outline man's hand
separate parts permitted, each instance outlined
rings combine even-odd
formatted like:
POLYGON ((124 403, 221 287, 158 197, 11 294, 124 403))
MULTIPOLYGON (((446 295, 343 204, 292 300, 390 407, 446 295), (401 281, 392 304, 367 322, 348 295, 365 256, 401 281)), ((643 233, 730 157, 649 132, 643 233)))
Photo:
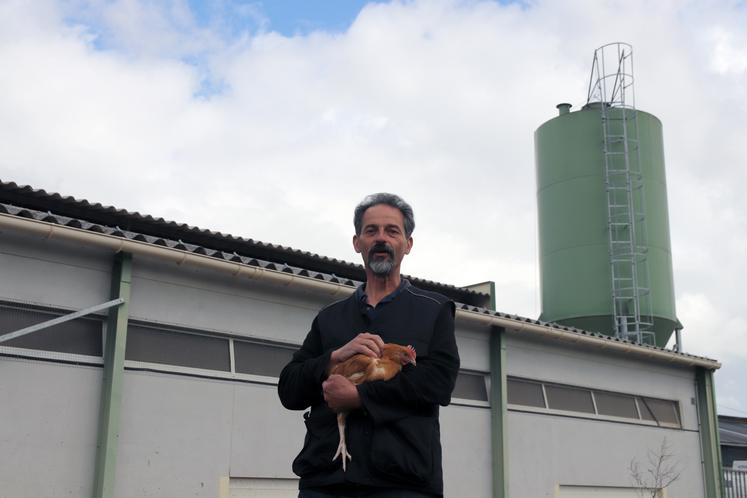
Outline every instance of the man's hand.
POLYGON ((356 354, 362 354, 374 358, 380 358, 383 351, 384 342, 379 335, 367 333, 364 332, 357 335, 356 337, 340 348, 332 352, 330 358, 330 364, 328 368, 328 372, 336 365, 345 361, 356 354))
POLYGON ((356 386, 343 376, 339 375, 331 375, 322 385, 324 399, 331 410, 337 413, 343 411, 347 412, 361 407, 361 403, 360 398, 356 386))

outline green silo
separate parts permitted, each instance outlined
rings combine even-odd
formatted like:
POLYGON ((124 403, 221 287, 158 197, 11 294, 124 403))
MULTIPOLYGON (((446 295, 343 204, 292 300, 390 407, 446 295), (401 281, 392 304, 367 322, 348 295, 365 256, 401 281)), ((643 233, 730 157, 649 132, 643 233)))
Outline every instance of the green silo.
MULTIPOLYGON (((580 111, 570 112, 568 104, 559 104, 560 114, 541 125, 535 133, 536 176, 537 180, 542 311, 539 319, 612 335, 616 333, 611 265, 610 212, 615 212, 608 193, 610 177, 605 168, 605 157, 609 150, 599 102, 585 105, 580 111)), ((636 214, 637 219, 645 220, 645 235, 638 236, 646 245, 640 250, 646 266, 645 289, 646 299, 641 300, 641 314, 649 317, 656 345, 664 346, 676 328, 681 328, 675 314, 675 308, 661 122, 654 115, 638 110, 629 111, 606 107, 607 118, 613 120, 623 112, 628 112, 628 123, 633 116, 637 135, 636 144, 642 188, 636 214)))

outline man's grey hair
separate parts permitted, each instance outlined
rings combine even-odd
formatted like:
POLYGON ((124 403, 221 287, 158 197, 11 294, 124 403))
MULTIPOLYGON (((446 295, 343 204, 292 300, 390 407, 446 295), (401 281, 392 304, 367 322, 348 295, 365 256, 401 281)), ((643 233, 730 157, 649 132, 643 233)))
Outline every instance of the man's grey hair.
POLYGON ((399 196, 389 193, 377 193, 366 196, 356 207, 354 213, 354 223, 356 235, 360 235, 362 228, 362 221, 364 213, 367 209, 376 205, 384 204, 399 209, 403 216, 405 235, 409 238, 414 230, 415 226, 414 214, 411 206, 399 196))

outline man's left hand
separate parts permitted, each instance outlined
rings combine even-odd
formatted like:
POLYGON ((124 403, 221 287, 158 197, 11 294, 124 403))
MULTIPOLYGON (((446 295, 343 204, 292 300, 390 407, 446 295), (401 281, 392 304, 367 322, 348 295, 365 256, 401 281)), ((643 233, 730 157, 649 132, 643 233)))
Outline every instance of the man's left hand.
POLYGON ((330 409, 337 413, 345 411, 347 412, 361 407, 361 402, 356 386, 347 379, 341 375, 330 375, 327 380, 322 383, 323 394, 324 398, 330 409))

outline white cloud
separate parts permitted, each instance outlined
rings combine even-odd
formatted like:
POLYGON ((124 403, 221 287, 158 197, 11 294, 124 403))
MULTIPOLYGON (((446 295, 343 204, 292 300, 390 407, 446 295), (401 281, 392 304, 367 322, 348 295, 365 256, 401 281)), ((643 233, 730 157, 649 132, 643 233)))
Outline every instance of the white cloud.
POLYGON ((414 204, 418 222, 415 249, 404 265, 409 274, 459 285, 495 279, 500 310, 538 317, 533 130, 555 115, 555 103, 584 104, 593 49, 609 41, 628 41, 634 45, 637 105, 663 119, 677 303, 687 351, 724 358, 723 379, 747 349, 743 284, 747 230, 742 186, 747 184, 744 138, 747 134, 747 72, 744 68, 746 9, 726 3, 628 2, 624 7, 604 2, 533 2, 527 7, 489 2, 429 1, 368 5, 347 32, 286 37, 265 31, 261 11, 241 12, 251 29, 232 29, 232 3, 215 1, 210 23, 201 23, 182 0, 147 3, 132 0, 34 3, 9 0, 0 7, 0 178, 209 228, 355 261, 351 246, 351 207, 370 191, 396 191, 414 204), (207 77, 224 91, 205 97, 200 92, 207 77))
POLYGON ((713 47, 713 51, 711 63, 711 69, 721 74, 729 74, 727 73, 739 74, 747 72, 747 49, 745 48, 747 41, 747 37, 744 32, 736 32, 730 31, 721 27, 716 27, 712 29, 711 36, 713 47))

